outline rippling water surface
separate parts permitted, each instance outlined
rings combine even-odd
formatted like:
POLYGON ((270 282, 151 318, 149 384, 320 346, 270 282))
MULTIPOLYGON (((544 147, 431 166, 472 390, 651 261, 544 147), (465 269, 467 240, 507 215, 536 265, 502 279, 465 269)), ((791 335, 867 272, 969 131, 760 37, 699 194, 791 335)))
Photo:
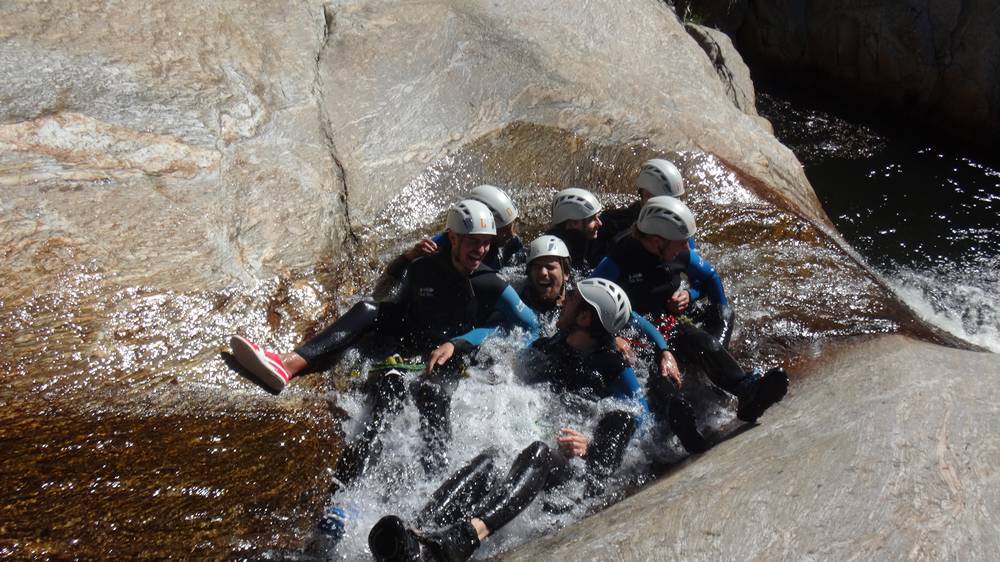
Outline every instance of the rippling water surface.
POLYGON ((919 125, 892 122, 837 106, 815 94, 807 94, 786 86, 761 95, 761 111, 774 123, 777 137, 793 149, 805 165, 806 173, 836 226, 885 278, 893 289, 927 321, 972 343, 1000 353, 1000 220, 1000 159, 996 153, 953 146, 919 125))

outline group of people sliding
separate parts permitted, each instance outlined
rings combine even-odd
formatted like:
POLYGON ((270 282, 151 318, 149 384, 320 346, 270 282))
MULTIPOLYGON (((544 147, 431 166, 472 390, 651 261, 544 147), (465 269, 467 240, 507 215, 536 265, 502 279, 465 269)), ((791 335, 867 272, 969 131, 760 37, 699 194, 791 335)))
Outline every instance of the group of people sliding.
POLYGON ((745 372, 726 350, 735 318, 716 271, 697 253, 695 217, 679 198, 684 192, 682 175, 670 161, 655 158, 644 163, 636 183, 641 200, 628 208, 605 212, 596 195, 579 187, 558 191, 551 205, 551 229, 525 247, 516 235, 517 208, 508 195, 494 186, 480 184, 448 210, 445 232, 422 241, 390 263, 375 289, 376 298, 361 301, 320 333, 290 353, 279 354, 262 348, 241 336, 233 336, 230 348, 239 362, 277 393, 297 374, 324 369, 347 347, 364 344, 371 354, 394 352, 426 358, 425 371, 409 381, 400 370, 375 371, 365 383, 371 398, 370 416, 359 435, 347 446, 338 466, 338 479, 345 483, 365 472, 377 456, 379 438, 410 393, 421 415, 420 432, 428 451, 420 460, 431 473, 447 466, 446 446, 451 436, 450 401, 463 369, 485 338, 498 330, 523 329, 529 340, 521 357, 528 384, 545 383, 557 394, 574 394, 589 400, 616 398, 633 404, 600 416, 590 434, 564 428, 552 447, 540 440, 523 449, 504 476, 496 470, 497 451, 486 450, 448 477, 411 526, 392 514, 381 519, 368 534, 371 552, 378 561, 467 560, 485 538, 508 523, 542 491, 577 477, 585 479, 587 489, 600 490, 602 481, 616 472, 638 425, 647 424, 673 432, 687 451, 701 452, 711 446, 697 426, 694 407, 683 397, 683 372, 695 366, 738 401, 737 418, 751 423, 786 394, 788 379, 783 369, 745 372), (526 278, 516 289, 498 272, 525 262, 526 278), (644 391, 632 366, 651 364, 644 391), (539 328, 555 319, 555 335, 539 338, 539 328), (584 463, 568 462, 580 456, 584 463))

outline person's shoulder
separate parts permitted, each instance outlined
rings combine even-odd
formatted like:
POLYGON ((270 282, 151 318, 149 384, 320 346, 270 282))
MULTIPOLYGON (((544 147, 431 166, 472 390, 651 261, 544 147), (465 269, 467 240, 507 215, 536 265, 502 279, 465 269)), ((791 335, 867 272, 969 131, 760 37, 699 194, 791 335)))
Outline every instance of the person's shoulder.
POLYGON ((410 275, 425 273, 439 272, 448 268, 452 268, 449 255, 440 251, 430 255, 418 257, 411 262, 409 266, 410 275))
POLYGON ((485 264, 481 264, 470 276, 470 280, 477 292, 487 290, 495 292, 499 296, 509 285, 506 279, 502 276, 493 268, 485 264))

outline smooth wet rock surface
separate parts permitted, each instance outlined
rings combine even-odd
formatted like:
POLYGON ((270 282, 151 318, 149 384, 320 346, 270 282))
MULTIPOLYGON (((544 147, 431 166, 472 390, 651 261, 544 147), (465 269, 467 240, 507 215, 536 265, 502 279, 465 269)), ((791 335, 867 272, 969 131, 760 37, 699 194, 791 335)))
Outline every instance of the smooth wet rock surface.
POLYGON ((661 559, 716 560, 832 559, 991 560, 1000 546, 1000 473, 996 469, 1000 448, 1000 359, 996 354, 951 350, 898 336, 887 336, 837 349, 808 369, 808 376, 796 381, 785 400, 768 411, 756 426, 690 461, 646 489, 603 512, 506 555, 503 559, 661 559))

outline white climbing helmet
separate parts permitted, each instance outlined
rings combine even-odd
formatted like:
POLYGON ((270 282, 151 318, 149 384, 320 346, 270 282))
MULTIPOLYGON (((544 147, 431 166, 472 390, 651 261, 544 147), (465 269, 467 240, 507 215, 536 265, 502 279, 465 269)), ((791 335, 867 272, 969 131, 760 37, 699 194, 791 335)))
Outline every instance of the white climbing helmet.
POLYGON ((560 238, 550 235, 543 235, 532 241, 529 247, 527 261, 529 264, 537 258, 550 256, 567 259, 571 256, 566 245, 560 238))
POLYGON ((682 175, 678 169, 672 162, 662 159, 652 159, 643 163, 641 170, 636 182, 638 188, 647 191, 653 196, 660 196, 665 195, 677 197, 684 193, 684 184, 682 175))
POLYGON ((608 333, 614 335, 626 326, 629 322, 632 310, 628 297, 622 288, 613 282, 599 278, 590 278, 576 283, 576 290, 580 293, 581 297, 595 309, 602 325, 608 333))
POLYGON ((479 201, 487 205, 493 213, 496 221, 497 228, 502 228, 512 223, 518 216, 518 211, 510 197, 502 190, 492 185, 484 184, 472 189, 467 198, 479 201))
POLYGON ((656 196, 647 200, 640 211, 636 225, 639 231, 648 234, 656 235, 668 240, 685 240, 693 236, 697 230, 694 216, 688 207, 678 199, 668 196, 656 196))
POLYGON ((485 204, 479 201, 471 199, 463 199, 450 208, 447 217, 446 228, 455 234, 488 235, 496 235, 495 221, 493 214, 485 204))
POLYGON ((552 204, 552 214, 551 221, 553 225, 557 225, 568 220, 580 220, 590 218, 604 209, 594 194, 584 189, 572 187, 559 191, 554 198, 552 204))

